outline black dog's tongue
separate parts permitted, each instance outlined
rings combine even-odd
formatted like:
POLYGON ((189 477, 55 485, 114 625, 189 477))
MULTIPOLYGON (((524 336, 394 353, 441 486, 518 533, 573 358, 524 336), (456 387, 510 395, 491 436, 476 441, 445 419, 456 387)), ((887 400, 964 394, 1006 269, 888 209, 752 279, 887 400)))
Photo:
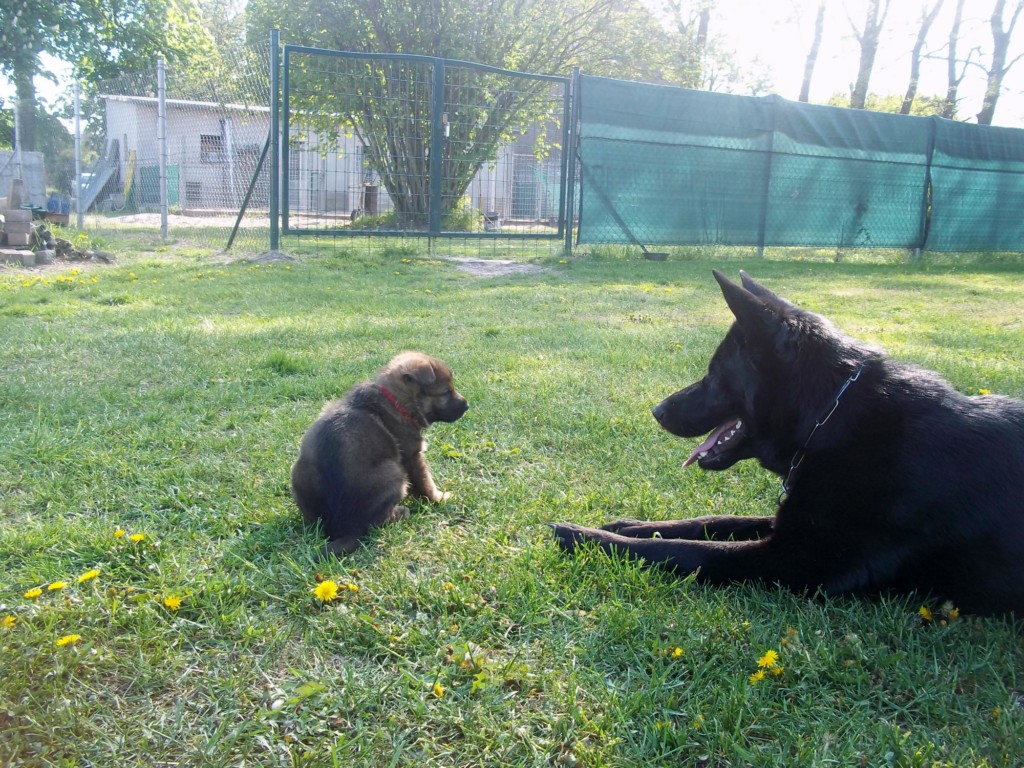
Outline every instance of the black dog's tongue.
POLYGON ((684 469, 693 463, 704 454, 710 451, 720 442, 728 441, 732 435, 742 424, 741 420, 732 420, 724 424, 712 432, 708 438, 694 449, 694 450, 683 464, 684 469))

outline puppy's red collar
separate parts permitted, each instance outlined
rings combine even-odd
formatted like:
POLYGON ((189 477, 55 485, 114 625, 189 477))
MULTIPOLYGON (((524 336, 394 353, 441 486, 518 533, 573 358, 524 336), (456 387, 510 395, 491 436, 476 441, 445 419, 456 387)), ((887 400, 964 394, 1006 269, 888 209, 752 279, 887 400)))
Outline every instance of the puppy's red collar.
POLYGON ((426 425, 421 419, 415 416, 402 406, 393 393, 383 386, 377 385, 377 388, 404 419, 419 429, 423 429, 426 425))

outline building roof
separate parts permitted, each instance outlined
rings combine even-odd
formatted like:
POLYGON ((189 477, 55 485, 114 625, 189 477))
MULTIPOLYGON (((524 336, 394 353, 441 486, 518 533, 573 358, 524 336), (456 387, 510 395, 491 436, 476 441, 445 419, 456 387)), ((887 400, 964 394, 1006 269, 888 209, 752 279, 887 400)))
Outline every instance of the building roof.
MULTIPOLYGON (((254 104, 237 104, 199 101, 165 98, 165 102, 167 106, 198 108, 221 112, 226 111, 234 111, 250 113, 265 113, 269 114, 270 110, 269 106, 254 104)), ((156 106, 159 102, 159 98, 148 96, 131 96, 115 94, 100 94, 100 98, 117 102, 141 104, 156 106)))

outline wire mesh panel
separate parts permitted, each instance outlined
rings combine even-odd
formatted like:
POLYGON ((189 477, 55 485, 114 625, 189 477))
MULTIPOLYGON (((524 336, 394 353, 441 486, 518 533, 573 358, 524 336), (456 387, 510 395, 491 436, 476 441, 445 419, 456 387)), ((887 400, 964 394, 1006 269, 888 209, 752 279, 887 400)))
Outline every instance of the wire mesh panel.
POLYGON ((981 126, 936 119, 934 155, 932 161, 932 217, 927 240, 927 249, 939 251, 1020 251, 1024 246, 1024 148, 1024 132, 1019 129, 981 126))
POLYGON ((560 238, 564 230, 565 172, 562 151, 568 104, 568 79, 510 72, 483 66, 419 56, 348 53, 285 45, 284 105, 287 140, 283 158, 287 182, 282 208, 284 233, 351 235, 382 234, 536 237, 560 238))
POLYGON ((235 243, 244 248, 265 249, 269 236, 268 209, 270 177, 268 164, 260 162, 267 147, 270 126, 269 49, 263 44, 224 58, 206 77, 165 67, 164 142, 160 142, 160 125, 158 71, 129 73, 100 85, 99 93, 84 100, 87 123, 83 144, 81 186, 73 177, 68 181, 69 193, 86 216, 85 228, 95 232, 135 230, 159 231, 161 204, 166 203, 169 237, 223 248, 238 223, 235 243), (166 200, 162 201, 160 183, 160 154, 164 151, 166 200))

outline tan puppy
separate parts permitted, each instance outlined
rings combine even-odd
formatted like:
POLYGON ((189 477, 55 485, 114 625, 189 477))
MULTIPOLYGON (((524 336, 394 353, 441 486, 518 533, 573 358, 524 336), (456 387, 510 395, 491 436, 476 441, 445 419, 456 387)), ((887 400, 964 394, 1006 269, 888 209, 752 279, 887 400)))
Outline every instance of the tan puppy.
POLYGON ((320 521, 330 541, 325 551, 337 555, 355 551, 359 539, 372 528, 406 517, 410 510, 397 504, 408 494, 436 502, 448 497, 437 490, 424 457, 422 431, 434 421, 454 422, 466 412, 469 403, 454 389, 451 372, 444 362, 417 352, 405 352, 395 357, 369 382, 360 383, 339 400, 328 403, 301 441, 299 455, 291 471, 292 493, 307 525, 320 521))

